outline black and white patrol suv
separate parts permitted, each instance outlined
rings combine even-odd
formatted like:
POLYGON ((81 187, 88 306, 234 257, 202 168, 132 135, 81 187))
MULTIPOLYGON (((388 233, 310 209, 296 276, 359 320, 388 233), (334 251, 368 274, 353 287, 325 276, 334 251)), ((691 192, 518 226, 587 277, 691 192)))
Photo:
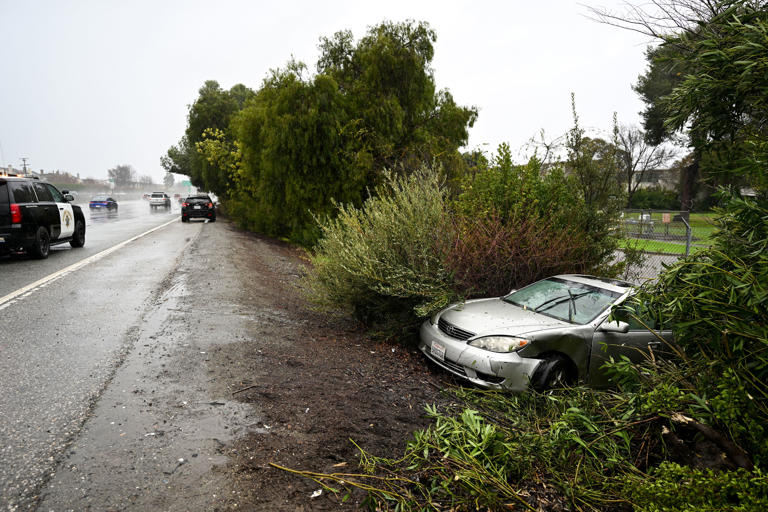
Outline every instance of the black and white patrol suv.
POLYGON ((69 194, 63 194, 51 184, 41 181, 37 178, 21 175, 0 174, 0 254, 18 251, 25 251, 37 258, 47 258, 51 246, 68 242, 75 248, 84 246, 85 241, 85 218, 80 207, 70 203, 75 199, 69 194))

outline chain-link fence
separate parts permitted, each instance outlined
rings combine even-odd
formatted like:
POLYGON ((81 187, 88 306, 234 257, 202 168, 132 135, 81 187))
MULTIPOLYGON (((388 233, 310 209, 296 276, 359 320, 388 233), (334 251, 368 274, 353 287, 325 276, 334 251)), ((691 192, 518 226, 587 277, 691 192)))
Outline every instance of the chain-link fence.
POLYGON ((635 268, 630 269, 625 278, 637 281, 655 279, 663 269, 663 265, 670 265, 680 258, 688 255, 700 246, 694 244, 700 240, 694 235, 694 230, 689 222, 690 218, 689 212, 630 209, 625 210, 621 218, 621 228, 626 248, 640 250, 643 254, 642 264, 635 268))

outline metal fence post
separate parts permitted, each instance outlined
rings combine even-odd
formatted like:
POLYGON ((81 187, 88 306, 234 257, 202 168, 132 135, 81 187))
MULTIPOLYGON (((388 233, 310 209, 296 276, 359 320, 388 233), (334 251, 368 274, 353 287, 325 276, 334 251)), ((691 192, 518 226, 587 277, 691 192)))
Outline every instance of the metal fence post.
POLYGON ((686 227, 686 240, 685 257, 689 256, 692 240, 692 229, 691 227, 685 218, 681 216, 681 219, 684 223, 686 227))

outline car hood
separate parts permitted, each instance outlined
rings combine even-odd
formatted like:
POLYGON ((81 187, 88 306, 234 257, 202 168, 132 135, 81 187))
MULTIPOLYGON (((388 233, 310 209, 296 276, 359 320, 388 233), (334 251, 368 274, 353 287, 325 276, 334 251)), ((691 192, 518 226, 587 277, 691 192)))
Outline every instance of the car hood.
POLYGON ((521 335, 533 332, 564 326, 572 326, 567 322, 563 321, 510 304, 498 298, 470 301, 450 307, 440 315, 442 319, 464 330, 480 335, 502 334, 509 335, 521 335))

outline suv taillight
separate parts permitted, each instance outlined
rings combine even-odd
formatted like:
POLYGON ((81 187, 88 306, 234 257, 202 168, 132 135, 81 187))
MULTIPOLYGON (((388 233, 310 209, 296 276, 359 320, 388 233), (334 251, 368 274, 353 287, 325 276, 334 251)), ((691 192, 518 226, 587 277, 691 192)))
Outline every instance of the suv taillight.
POLYGON ((22 222, 22 215, 20 207, 18 204, 13 203, 10 204, 11 222, 13 224, 18 224, 22 222))
POLYGON ((189 203, 185 202, 183 202, 182 205, 182 207, 188 207, 189 205, 189 203))
POLYGON ((208 208, 213 208, 213 203, 208 203, 208 208))

